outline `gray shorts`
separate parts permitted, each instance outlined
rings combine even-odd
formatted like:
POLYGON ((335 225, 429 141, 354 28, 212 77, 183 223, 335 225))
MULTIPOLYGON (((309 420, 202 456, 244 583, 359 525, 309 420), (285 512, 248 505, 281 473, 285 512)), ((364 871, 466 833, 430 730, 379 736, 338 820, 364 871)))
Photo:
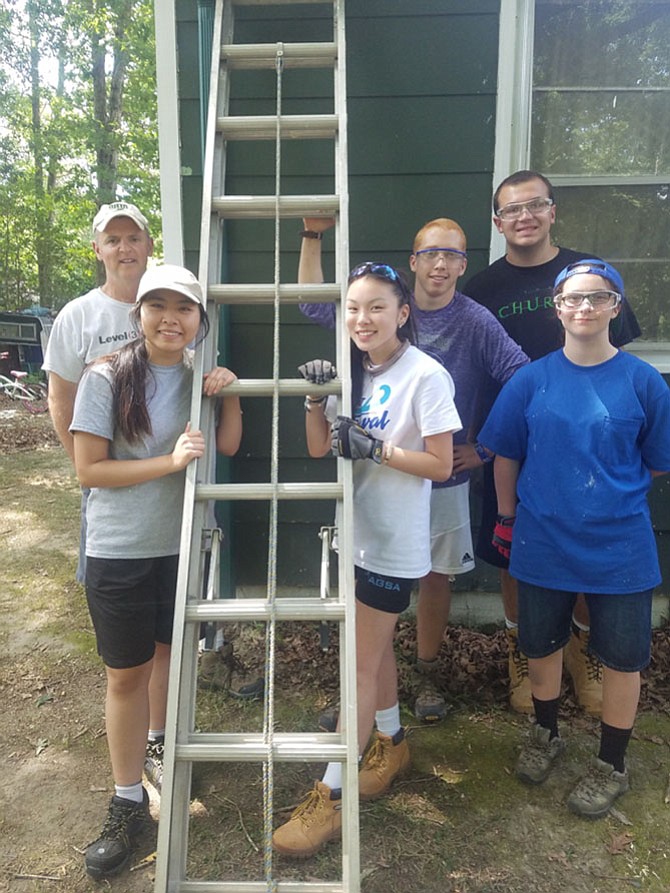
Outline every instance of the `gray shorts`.
POLYGON ((469 481, 453 487, 433 488, 431 492, 431 570, 436 573, 452 576, 462 574, 474 569, 474 554, 470 521, 469 498, 469 481))

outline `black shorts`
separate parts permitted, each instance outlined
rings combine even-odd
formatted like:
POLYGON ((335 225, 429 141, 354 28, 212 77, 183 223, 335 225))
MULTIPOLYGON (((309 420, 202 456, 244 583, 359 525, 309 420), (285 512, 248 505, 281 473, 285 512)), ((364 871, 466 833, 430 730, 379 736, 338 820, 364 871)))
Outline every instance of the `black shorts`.
POLYGON ((502 569, 508 569, 509 561, 493 546, 492 541, 498 510, 493 471, 494 462, 489 462, 483 466, 482 489, 482 499, 481 522, 475 550, 476 556, 489 564, 502 569))
POLYGON ((356 594, 357 600, 370 607, 388 613, 399 614, 406 610, 410 603, 411 590, 414 580, 389 576, 362 569, 361 567, 355 566, 356 594))
POLYGON ((153 657, 156 643, 171 644, 178 562, 178 555, 145 559, 109 559, 86 556, 86 595, 90 613, 96 634, 98 652, 106 665, 115 669, 131 668, 147 662, 153 657))

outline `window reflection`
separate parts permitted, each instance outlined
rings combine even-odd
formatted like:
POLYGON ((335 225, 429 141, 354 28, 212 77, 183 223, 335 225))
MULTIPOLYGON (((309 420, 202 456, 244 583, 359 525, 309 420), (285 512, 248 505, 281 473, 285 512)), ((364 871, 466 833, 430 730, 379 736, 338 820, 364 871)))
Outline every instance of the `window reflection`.
POLYGON ((670 341, 670 155, 670 0, 590 0, 581 3, 562 0, 535 0, 534 78, 531 165, 551 177, 560 175, 578 184, 557 188, 556 241, 561 245, 591 252, 613 262, 623 273, 628 295, 647 341, 670 341), (651 181, 651 185, 633 185, 636 178, 651 181), (590 185, 590 179, 598 177, 598 185, 590 185))
POLYGON ((628 296, 642 329, 642 339, 653 341, 670 341, 670 254, 670 209, 667 186, 621 187, 596 187, 581 186, 556 188, 557 220, 554 229, 556 242, 567 247, 591 252, 612 262, 623 275, 628 296))

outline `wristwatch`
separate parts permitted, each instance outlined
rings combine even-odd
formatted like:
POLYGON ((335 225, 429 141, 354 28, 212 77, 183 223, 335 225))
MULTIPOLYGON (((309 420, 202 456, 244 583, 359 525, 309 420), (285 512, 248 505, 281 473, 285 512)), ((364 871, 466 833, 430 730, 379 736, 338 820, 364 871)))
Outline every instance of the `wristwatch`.
POLYGON ((492 461, 495 457, 495 454, 488 452, 480 443, 475 443, 474 448, 477 455, 480 458, 481 462, 485 464, 492 461))

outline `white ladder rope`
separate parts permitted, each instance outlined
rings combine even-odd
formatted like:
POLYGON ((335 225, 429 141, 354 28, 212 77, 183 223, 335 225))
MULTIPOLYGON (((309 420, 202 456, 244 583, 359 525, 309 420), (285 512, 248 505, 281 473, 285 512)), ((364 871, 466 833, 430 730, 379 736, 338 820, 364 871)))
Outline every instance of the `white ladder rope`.
POLYGON ((266 635, 266 678, 264 712, 264 740, 267 747, 267 759, 263 765, 264 853, 265 876, 268 893, 277 893, 277 884, 272 875, 273 794, 274 790, 274 760, 273 749, 274 715, 276 606, 277 581, 278 491, 279 441, 280 306, 280 227, 282 82, 284 47, 280 41, 277 45, 275 66, 276 70, 276 119, 274 269, 273 374, 271 453, 271 475, 272 495, 270 509, 268 556, 268 599, 270 603, 270 613, 266 635))

